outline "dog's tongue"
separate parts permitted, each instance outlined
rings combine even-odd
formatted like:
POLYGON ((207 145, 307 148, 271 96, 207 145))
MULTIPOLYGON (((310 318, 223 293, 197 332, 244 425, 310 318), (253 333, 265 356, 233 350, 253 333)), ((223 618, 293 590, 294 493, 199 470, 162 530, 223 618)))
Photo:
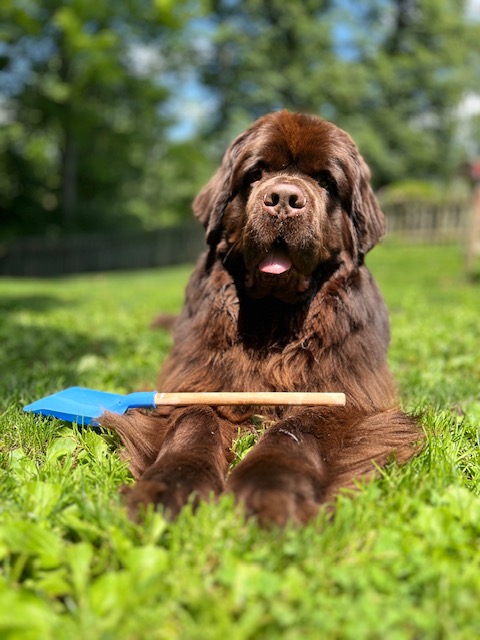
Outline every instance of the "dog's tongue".
POLYGON ((259 263, 258 268, 261 272, 279 275, 287 271, 293 265, 287 253, 283 248, 275 247, 270 250, 265 258, 259 263))

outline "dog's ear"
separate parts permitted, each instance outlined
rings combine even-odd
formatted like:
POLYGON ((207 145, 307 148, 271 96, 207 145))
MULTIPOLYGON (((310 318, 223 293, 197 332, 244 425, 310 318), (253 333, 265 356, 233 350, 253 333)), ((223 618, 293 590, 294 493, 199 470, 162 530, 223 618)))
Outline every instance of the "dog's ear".
POLYGON ((224 155, 220 167, 199 194, 195 198, 192 205, 194 215, 204 226, 206 230, 206 239, 208 244, 213 246, 217 244, 221 236, 223 213, 234 195, 232 191, 232 183, 235 169, 254 127, 253 126, 235 139, 230 145, 224 155))
POLYGON ((351 205, 351 217, 355 228, 358 241, 358 247, 359 257, 361 258, 381 240, 385 234, 386 228, 385 216, 381 210, 373 191, 371 184, 371 173, 369 167, 359 153, 355 163, 355 174, 353 178, 353 187, 351 205))
POLYGON ((229 172, 222 161, 222 164, 202 190, 195 198, 192 205, 194 215, 203 225, 206 230, 206 239, 208 244, 213 245, 218 242, 221 230, 221 225, 223 213, 231 198, 229 172))

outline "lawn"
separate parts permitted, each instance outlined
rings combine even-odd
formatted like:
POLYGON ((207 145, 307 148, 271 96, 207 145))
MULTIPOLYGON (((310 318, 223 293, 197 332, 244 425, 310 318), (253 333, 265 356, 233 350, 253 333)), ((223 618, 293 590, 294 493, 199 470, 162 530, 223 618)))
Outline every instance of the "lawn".
MULTIPOLYGON (((368 263, 380 283, 390 309, 392 328, 391 364, 397 378, 404 408, 421 412, 428 443, 422 453, 404 469, 392 464, 377 480, 339 498, 333 522, 322 512, 316 521, 301 529, 262 531, 252 522, 245 522, 228 496, 216 504, 202 505, 195 515, 187 508, 173 525, 157 513, 150 513, 142 527, 127 520, 118 488, 132 480, 116 453, 117 442, 113 436, 22 413, 22 405, 72 384, 120 392, 154 386, 157 367, 172 343, 168 332, 148 329, 154 314, 179 310, 189 269, 185 267, 146 272, 107 274, 48 280, 0 279, 0 637, 6 640, 121 639, 257 640, 292 639, 469 639, 480 636, 480 287, 463 278, 461 253, 456 247, 403 247, 387 244, 374 250, 368 263)), ((250 444, 246 439, 238 444, 238 455, 250 444)))

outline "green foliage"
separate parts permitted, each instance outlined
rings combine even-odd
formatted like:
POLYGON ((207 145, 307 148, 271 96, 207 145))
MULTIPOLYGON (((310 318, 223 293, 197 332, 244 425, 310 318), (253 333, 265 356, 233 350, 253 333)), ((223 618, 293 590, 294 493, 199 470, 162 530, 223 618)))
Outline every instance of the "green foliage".
POLYGON ((447 185, 467 158, 479 153, 480 141, 476 119, 459 122, 459 105, 465 96, 474 95, 478 86, 480 23, 467 13, 467 0, 356 0, 285 2, 281 0, 143 0, 114 3, 109 0, 32 0, 28 2, 3 1, 0 7, 0 227, 2 235, 60 234, 66 231, 169 224, 189 213, 191 199, 213 169, 229 141, 259 115, 280 108, 312 112, 332 120, 351 133, 371 166, 376 187, 407 179, 435 180, 447 185), (190 128, 180 126, 191 117, 190 128))
POLYGON ((416 205, 424 203, 429 203, 441 205, 448 203, 455 205, 464 202, 468 208, 471 197, 471 186, 462 180, 457 180, 447 185, 430 181, 410 179, 406 180, 393 182, 383 188, 378 194, 381 205, 402 204, 406 204, 410 203, 416 205))
POLYGON ((143 179, 140 185, 133 186, 129 195, 128 206, 132 213, 140 219, 144 228, 154 228, 160 225, 177 224, 181 220, 192 220, 192 209, 191 204, 194 197, 214 173, 216 167, 215 162, 207 157, 207 151, 205 143, 199 140, 193 139, 184 141, 172 141, 166 146, 157 145, 153 151, 149 162, 145 168, 143 179))
MULTIPOLYGON (((91 638, 140 639, 278 639, 473 638, 480 634, 478 595, 480 587, 480 421, 478 344, 480 340, 478 288, 463 278, 461 255, 455 247, 404 248, 389 244, 373 251, 368 260, 387 299, 392 321, 391 361, 406 409, 420 412, 427 439, 425 450, 403 469, 392 463, 375 481, 339 498, 335 519, 322 512, 314 523, 300 529, 261 531, 254 522, 245 522, 229 497, 200 507, 194 515, 188 507, 172 525, 159 513, 149 513, 143 526, 128 522, 117 488, 132 481, 117 453, 118 441, 110 434, 86 430, 21 412, 23 404, 73 384, 121 392, 154 385, 156 372, 172 341, 168 333, 147 329, 156 312, 172 312, 180 308, 188 268, 129 274, 114 274, 52 280, 1 280, 0 285, 0 596, 0 637, 10 640, 91 638)), ((240 439, 234 449, 238 461, 254 443, 253 436, 240 439)))
POLYGON ((56 0, 19 5, 15 3, 3 3, 0 12, 3 40, 7 44, 5 66, 12 77, 17 57, 23 61, 24 71, 10 90, 7 122, 0 136, 1 189, 0 196, 1 224, 12 232, 27 231, 31 234, 59 229, 107 227, 131 213, 126 205, 129 190, 143 178, 145 164, 155 139, 162 136, 166 123, 159 118, 158 109, 168 96, 165 83, 159 74, 164 67, 160 37, 175 27, 171 4, 146 1, 119 5, 108 0, 75 1, 67 5, 56 0), (136 58, 145 51, 151 52, 149 68, 138 69, 136 58))
POLYGON ((407 201, 418 202, 429 202, 440 201, 446 195, 438 186, 431 182, 416 180, 405 180, 392 183, 383 189, 381 193, 382 198, 382 202, 403 202, 407 201))
POLYGON ((238 132, 253 118, 270 110, 282 107, 315 113, 332 120, 350 132, 371 165, 375 184, 380 187, 392 181, 410 178, 450 178, 464 158, 465 150, 459 142, 458 105, 464 95, 478 86, 479 57, 477 43, 480 33, 480 25, 467 16, 465 0, 402 0, 334 3, 316 0, 299 3, 259 0, 236 2, 218 0, 212 3, 212 16, 215 20, 209 56, 203 53, 204 64, 199 66, 203 82, 217 93, 219 106, 216 112, 215 135, 226 132, 225 139, 238 132))
POLYGON ((386 4, 372 0, 367 30, 369 43, 365 43, 365 30, 358 35, 362 43, 360 61, 363 65, 368 79, 359 106, 359 113, 368 112, 368 123, 365 128, 359 117, 347 113, 341 118, 366 154, 373 169, 377 184, 385 184, 400 178, 415 177, 429 178, 435 176, 444 181, 449 179, 464 158, 465 151, 459 144, 458 105, 468 90, 473 91, 478 84, 478 48, 476 43, 480 34, 480 24, 468 18, 465 0, 399 0, 386 4), (370 33, 374 34, 374 46, 370 33))
MULTIPOLYGON (((199 60, 199 70, 203 83, 213 91, 219 104, 208 125, 216 137, 220 131, 223 144, 256 118, 274 109, 286 108, 296 111, 311 111, 334 117, 337 92, 346 89, 348 66, 336 54, 334 48, 332 3, 328 0, 310 0, 299 3, 290 3, 281 1, 247 0, 243 3, 219 0, 211 3, 211 16, 213 23, 210 48, 199 60)), ((356 80, 356 74, 350 79, 349 91, 356 80)))

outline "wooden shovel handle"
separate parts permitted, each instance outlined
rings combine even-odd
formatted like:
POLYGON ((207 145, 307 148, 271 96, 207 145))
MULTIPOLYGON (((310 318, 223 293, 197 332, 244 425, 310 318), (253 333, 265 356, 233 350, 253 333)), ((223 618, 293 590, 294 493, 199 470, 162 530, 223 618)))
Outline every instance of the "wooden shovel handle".
POLYGON ((188 392, 180 393, 155 393, 154 402, 156 406, 164 405, 171 406, 202 405, 301 405, 311 406, 315 405, 332 406, 344 406, 346 401, 345 393, 327 392, 188 392))

